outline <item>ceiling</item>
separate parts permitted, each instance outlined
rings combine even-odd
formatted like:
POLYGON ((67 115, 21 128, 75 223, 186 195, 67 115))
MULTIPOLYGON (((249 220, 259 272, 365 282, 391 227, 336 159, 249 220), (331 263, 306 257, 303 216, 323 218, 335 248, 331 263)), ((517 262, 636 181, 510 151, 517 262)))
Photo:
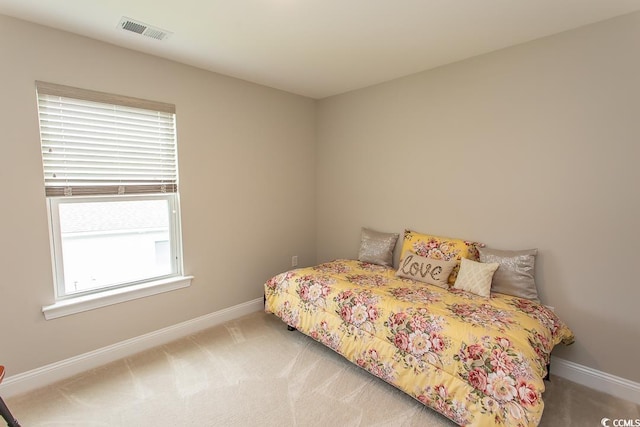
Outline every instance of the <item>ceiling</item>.
POLYGON ((169 1, 147 0, 0 0, 0 14, 8 15, 231 76, 313 98, 322 98, 389 80, 620 15, 640 10, 640 0, 191 0, 169 1), (118 25, 123 16, 169 31, 173 35, 161 41, 122 30, 118 25))

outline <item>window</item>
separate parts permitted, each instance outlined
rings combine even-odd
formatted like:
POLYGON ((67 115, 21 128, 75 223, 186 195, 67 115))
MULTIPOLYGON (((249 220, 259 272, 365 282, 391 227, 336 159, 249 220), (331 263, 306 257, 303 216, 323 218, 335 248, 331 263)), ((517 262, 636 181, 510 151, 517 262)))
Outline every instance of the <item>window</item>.
POLYGON ((36 81, 45 189, 50 219, 50 231, 57 305, 67 307, 69 300, 95 301, 95 295, 123 295, 122 289, 138 289, 180 282, 179 288, 184 286, 182 266, 175 121, 175 107, 171 105, 40 82, 36 81))

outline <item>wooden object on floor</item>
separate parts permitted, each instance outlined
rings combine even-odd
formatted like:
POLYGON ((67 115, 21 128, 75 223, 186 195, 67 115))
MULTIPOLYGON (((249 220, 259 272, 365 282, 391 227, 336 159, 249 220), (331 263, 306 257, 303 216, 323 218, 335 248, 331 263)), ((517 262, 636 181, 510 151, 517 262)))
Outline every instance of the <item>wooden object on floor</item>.
MULTIPOLYGON (((4 402, 0 396, 0 415, 4 418, 7 423, 8 427, 20 427, 19 423, 13 416, 4 402)), ((0 382, 1 384, 5 374, 5 367, 0 365, 0 382)))

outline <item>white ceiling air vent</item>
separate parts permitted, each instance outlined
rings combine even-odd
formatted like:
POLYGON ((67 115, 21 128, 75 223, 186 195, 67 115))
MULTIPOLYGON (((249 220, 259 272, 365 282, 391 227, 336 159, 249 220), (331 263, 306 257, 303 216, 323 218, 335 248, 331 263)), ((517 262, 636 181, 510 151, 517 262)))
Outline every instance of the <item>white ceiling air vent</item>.
POLYGON ((126 17, 122 17, 118 25, 118 28, 135 33, 158 40, 165 40, 173 34, 171 32, 155 27, 149 25, 126 17))

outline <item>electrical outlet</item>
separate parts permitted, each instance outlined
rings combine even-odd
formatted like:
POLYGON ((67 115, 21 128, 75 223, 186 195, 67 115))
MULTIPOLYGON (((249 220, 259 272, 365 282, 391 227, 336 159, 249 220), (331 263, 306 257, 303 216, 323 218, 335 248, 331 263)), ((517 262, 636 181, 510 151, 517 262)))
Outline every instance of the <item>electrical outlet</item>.
POLYGON ((293 255, 291 259, 291 266, 294 267, 298 266, 298 257, 297 255, 293 255))

